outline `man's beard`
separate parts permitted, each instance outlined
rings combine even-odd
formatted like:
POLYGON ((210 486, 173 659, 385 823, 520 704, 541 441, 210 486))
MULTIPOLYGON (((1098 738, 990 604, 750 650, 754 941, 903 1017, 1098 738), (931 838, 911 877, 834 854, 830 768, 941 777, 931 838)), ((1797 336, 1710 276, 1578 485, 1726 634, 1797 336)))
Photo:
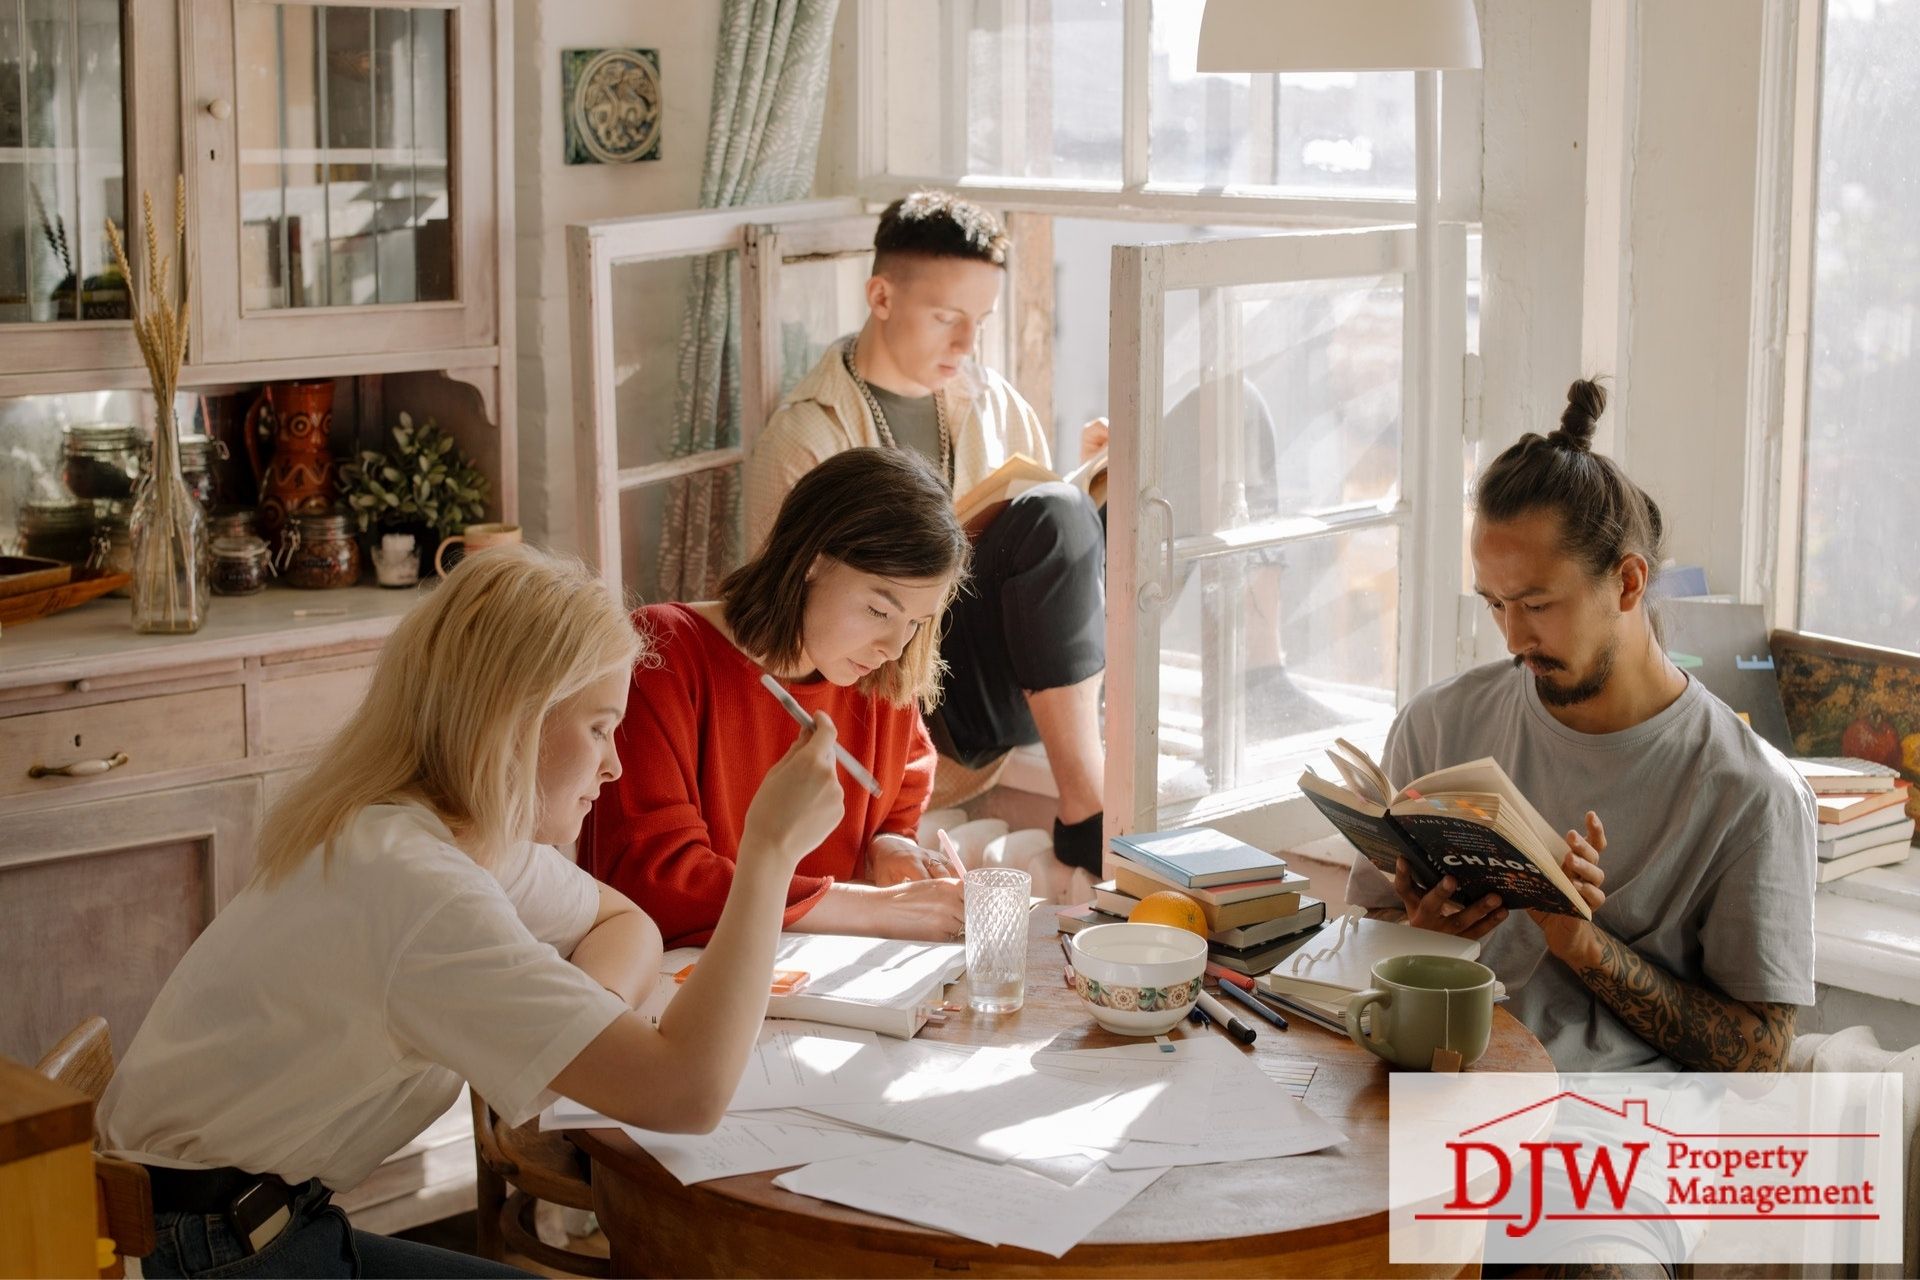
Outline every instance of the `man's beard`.
MULTIPOLYGON (((1541 674, 1534 674, 1536 691, 1542 703, 1550 706, 1565 707, 1577 705, 1598 696, 1605 688, 1612 675, 1618 645, 1616 641, 1611 643, 1600 653, 1589 676, 1570 687, 1563 687, 1552 684, 1541 674)), ((1541 660, 1555 670, 1566 670, 1563 664, 1551 659, 1541 660)), ((1512 661, 1516 668, 1527 665, 1524 657, 1516 656, 1512 661)))

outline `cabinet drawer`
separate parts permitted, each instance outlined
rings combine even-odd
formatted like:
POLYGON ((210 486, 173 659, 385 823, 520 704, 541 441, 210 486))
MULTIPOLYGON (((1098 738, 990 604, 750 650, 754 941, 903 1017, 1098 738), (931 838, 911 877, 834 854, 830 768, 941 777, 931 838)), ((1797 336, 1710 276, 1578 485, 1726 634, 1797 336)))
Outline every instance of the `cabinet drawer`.
POLYGON ((267 681, 262 687, 261 750, 269 755, 323 746, 356 710, 371 679, 372 665, 335 670, 310 673, 267 681))
POLYGON ((11 717, 0 721, 0 797, 82 787, 104 779, 115 780, 241 759, 246 753, 243 689, 237 685, 11 717), (108 772, 78 777, 30 776, 29 771, 111 758, 124 753, 127 761, 108 772))

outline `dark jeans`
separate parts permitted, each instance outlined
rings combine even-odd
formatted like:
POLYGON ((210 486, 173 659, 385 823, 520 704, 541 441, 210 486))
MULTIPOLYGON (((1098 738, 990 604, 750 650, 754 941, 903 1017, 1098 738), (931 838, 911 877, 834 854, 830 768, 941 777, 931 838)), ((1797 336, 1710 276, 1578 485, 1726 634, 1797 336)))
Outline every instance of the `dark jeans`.
POLYGON ((972 575, 949 611, 940 651, 949 668, 933 731, 942 751, 974 768, 1016 746, 1037 742, 1040 736, 1026 704, 1026 693, 1075 685, 1105 670, 1105 535, 1100 515, 1087 494, 1066 483, 1050 483, 1020 495, 988 526, 975 545, 972 575))
POLYGON ((530 1274, 501 1264, 431 1246, 351 1229, 344 1212, 329 1204, 330 1192, 316 1179, 298 1191, 288 1226, 258 1253, 249 1255, 231 1232, 224 1216, 169 1212, 156 1214, 156 1248, 140 1262, 142 1273, 149 1277, 454 1277, 525 1277, 530 1274))

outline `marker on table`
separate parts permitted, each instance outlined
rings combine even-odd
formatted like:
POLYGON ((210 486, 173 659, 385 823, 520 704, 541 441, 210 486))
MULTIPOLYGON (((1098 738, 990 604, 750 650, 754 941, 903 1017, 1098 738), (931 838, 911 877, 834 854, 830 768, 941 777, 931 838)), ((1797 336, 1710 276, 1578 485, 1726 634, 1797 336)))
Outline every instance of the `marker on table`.
POLYGON ((1235 1040, 1242 1044, 1252 1044, 1258 1035, 1251 1026, 1243 1021, 1221 1004, 1218 998, 1203 989, 1197 996, 1196 1007, 1218 1024, 1235 1040))
MULTIPOLYGON (((881 794, 881 787, 871 773, 836 740, 834 750, 837 758, 850 777, 877 799, 881 794)), ((814 721, 771 673, 763 674, 761 682, 780 702, 798 724, 807 729, 814 728, 814 721)))
POLYGON ((1250 990, 1233 983, 1222 982, 1220 986, 1221 992, 1237 1000, 1283 1031, 1289 1030, 1289 1024, 1281 1014, 1260 1002, 1250 990))

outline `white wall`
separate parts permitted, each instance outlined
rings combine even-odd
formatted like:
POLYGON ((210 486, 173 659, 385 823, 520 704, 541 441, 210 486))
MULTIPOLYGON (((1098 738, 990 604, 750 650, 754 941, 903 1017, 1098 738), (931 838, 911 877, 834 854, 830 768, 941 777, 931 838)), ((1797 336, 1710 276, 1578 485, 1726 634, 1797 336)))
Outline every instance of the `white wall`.
MULTIPOLYGON (((565 234, 568 223, 608 217, 695 209, 704 161, 721 4, 718 0, 683 0, 678 4, 617 5, 568 0, 517 0, 515 15, 516 175, 521 513, 531 538, 562 549, 575 547, 573 422, 565 234), (646 47, 660 52, 664 108, 661 159, 617 166, 563 164, 560 53, 565 48, 646 47)), ((677 318, 680 297, 625 298, 630 313, 677 318)), ((631 349, 650 360, 671 362, 672 344, 641 343, 636 334, 631 349)))

